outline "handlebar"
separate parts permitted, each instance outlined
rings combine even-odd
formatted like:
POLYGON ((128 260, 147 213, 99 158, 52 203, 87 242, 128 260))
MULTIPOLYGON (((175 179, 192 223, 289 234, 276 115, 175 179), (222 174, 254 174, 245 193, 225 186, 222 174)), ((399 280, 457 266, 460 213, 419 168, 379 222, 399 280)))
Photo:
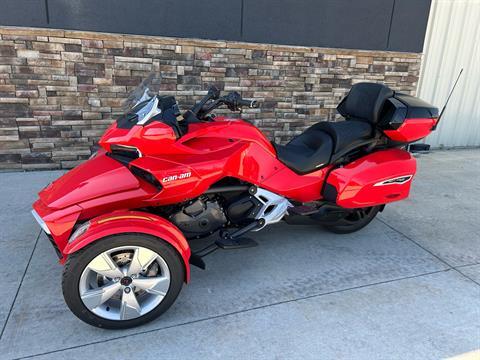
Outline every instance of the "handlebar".
POLYGON ((256 100, 244 99, 241 96, 238 92, 230 92, 230 93, 223 97, 219 98, 219 101, 228 106, 229 109, 233 111, 239 110, 240 107, 245 107, 254 108, 258 107, 258 104, 256 100))
POLYGON ((190 110, 186 111, 183 117, 190 122, 197 122, 206 117, 206 115, 223 104, 227 106, 232 111, 238 111, 241 107, 256 108, 259 106, 257 100, 243 99, 238 92, 231 92, 224 96, 220 97, 220 92, 215 86, 211 86, 208 91, 207 95, 202 99, 190 110))
POLYGON ((192 113, 196 115, 199 114, 199 113, 206 104, 207 102, 211 100, 215 100, 219 99, 220 91, 217 87, 213 86, 209 86, 211 87, 208 90, 207 95, 194 106, 191 110, 192 113))

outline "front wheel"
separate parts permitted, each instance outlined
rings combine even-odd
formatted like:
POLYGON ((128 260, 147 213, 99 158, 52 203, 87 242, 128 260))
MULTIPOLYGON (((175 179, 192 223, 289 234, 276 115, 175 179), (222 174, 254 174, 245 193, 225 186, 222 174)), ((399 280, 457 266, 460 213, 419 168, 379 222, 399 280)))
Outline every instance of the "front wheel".
POLYGON ((134 327, 150 321, 159 316, 171 306, 177 297, 182 287, 185 276, 184 265, 178 253, 167 243, 157 238, 138 234, 124 234, 109 237, 99 240, 69 257, 64 269, 62 282, 63 294, 69 308, 78 318, 91 325, 102 328, 119 329, 134 327))
POLYGON ((328 225, 324 225, 324 228, 332 232, 340 234, 344 234, 351 233, 357 231, 361 229, 370 223, 380 210, 382 206, 375 206, 371 207, 355 209, 345 217, 340 220, 328 225))

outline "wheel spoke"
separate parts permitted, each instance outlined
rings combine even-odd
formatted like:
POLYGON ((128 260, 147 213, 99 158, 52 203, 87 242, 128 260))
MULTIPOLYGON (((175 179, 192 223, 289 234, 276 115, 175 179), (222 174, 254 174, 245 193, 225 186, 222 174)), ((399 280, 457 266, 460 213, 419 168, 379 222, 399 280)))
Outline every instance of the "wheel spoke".
POLYGON ((144 290, 149 293, 161 296, 165 296, 169 288, 170 284, 170 279, 164 276, 162 277, 153 277, 139 278, 133 279, 132 284, 133 285, 138 288, 144 290))
POLYGON ((91 310, 106 302, 109 299, 117 292, 119 291, 121 287, 120 283, 116 282, 109 285, 106 285, 100 288, 86 291, 85 293, 81 294, 81 298, 85 305, 91 310))
POLYGON ((352 213, 348 215, 348 216, 343 219, 341 220, 349 224, 355 224, 358 220, 357 221, 357 216, 356 212, 352 212, 352 213))
POLYGON ((127 275, 131 276, 139 273, 146 268, 156 259, 158 255, 154 252, 148 249, 142 247, 135 249, 132 259, 127 271, 127 275))
POLYGON ((123 273, 112 259, 107 253, 102 253, 90 262, 88 266, 91 270, 99 274, 109 278, 116 278, 123 277, 123 273))
POLYGON ((101 318, 116 321, 122 321, 136 319, 156 308, 164 299, 169 290, 171 280, 169 267, 163 257, 155 251, 138 245, 124 245, 111 248, 98 253, 83 270, 78 284, 79 296, 86 309, 101 318))
POLYGON ((122 297, 120 312, 120 320, 126 320, 135 318, 141 316, 141 308, 139 304, 135 294, 133 290, 128 293, 124 291, 122 297))

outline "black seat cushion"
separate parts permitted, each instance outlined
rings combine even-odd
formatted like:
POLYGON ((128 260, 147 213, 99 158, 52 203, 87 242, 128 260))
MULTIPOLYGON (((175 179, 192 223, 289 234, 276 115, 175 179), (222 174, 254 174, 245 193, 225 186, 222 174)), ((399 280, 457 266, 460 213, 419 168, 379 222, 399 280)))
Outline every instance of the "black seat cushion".
POLYGON ((391 89, 384 85, 375 83, 368 83, 364 82, 353 85, 349 93, 340 103, 337 107, 337 111, 347 120, 353 119, 376 124, 380 118, 381 111, 386 100, 394 95, 394 93, 391 89))
POLYGON ((315 128, 314 128, 315 125, 306 130, 305 132, 291 140, 287 145, 282 145, 274 144, 277 154, 278 159, 288 167, 294 171, 302 174, 314 171, 328 164, 332 155, 333 145, 332 137, 325 132, 315 128))
POLYGON ((291 169, 298 173, 304 174, 314 171, 330 163, 332 155, 345 153, 363 144, 370 139, 372 139, 373 127, 368 122, 351 120, 352 121, 328 122, 320 122, 308 128, 305 132, 291 140, 288 144, 284 145, 274 144, 277 154, 279 160, 291 169))
POLYGON ((374 138, 374 126, 378 122, 385 101, 394 95, 393 91, 385 85, 374 83, 358 83, 353 86, 348 94, 337 107, 338 112, 347 120, 338 122, 321 122, 314 125, 285 145, 274 144, 279 159, 287 166, 298 173, 306 173, 311 172, 341 157, 345 154, 374 138))
POLYGON ((328 122, 320 122, 312 126, 316 128, 316 129, 324 131, 332 137, 334 141, 334 149, 333 153, 338 153, 348 149, 352 149, 362 144, 367 140, 373 138, 373 126, 367 122, 355 120, 349 120, 351 121, 328 122))

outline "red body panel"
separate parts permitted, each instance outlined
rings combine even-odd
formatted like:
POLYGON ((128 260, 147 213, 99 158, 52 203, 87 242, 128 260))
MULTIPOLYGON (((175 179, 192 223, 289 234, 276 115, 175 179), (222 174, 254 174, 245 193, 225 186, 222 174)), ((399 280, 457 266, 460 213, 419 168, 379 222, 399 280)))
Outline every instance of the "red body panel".
POLYGON ((44 221, 45 221, 46 225, 50 231, 52 237, 60 251, 65 247, 72 230, 76 223, 82 211, 81 207, 77 205, 73 205, 63 209, 58 210, 48 206, 40 199, 33 204, 33 208, 44 221))
POLYGON ((429 135, 432 131, 437 121, 437 118, 423 118, 421 119, 405 119, 398 129, 392 130, 384 130, 385 135, 386 135, 391 139, 398 142, 404 143, 408 143, 416 141, 425 137, 429 135))
POLYGON ((174 247, 181 256, 185 265, 186 275, 186 281, 188 281, 190 276, 189 258, 191 254, 189 246, 185 238, 178 228, 168 221, 158 216, 148 213, 137 211, 115 211, 108 214, 97 217, 91 220, 88 230, 63 248, 61 252, 67 255, 73 253, 99 239, 112 235, 123 233, 139 233, 151 235, 167 242, 174 247))
POLYGON ((109 152, 111 144, 133 146, 142 149, 142 154, 147 154, 158 153, 160 149, 167 150, 175 143, 175 135, 173 129, 169 126, 159 122, 152 122, 151 124, 144 126, 136 125, 131 129, 125 129, 117 128, 116 123, 114 123, 109 127, 98 143, 109 152))
POLYGON ((139 180, 124 166, 117 161, 110 158, 103 153, 81 164, 50 184, 40 194, 41 200, 51 208, 60 209, 92 199, 100 196, 132 190, 139 188, 139 180))
MULTIPOLYGON (((146 202, 153 206, 172 204, 197 197, 207 190, 211 185, 225 177, 233 177, 256 185, 298 201, 311 201, 319 199, 322 186, 328 167, 319 170, 307 175, 296 174, 277 159, 275 149, 268 139, 254 126, 244 121, 217 117, 215 122, 191 124, 188 133, 173 143, 166 144, 157 141, 153 147, 148 140, 146 146, 139 147, 143 156, 131 162, 130 166, 135 166, 150 172, 163 185, 163 190, 146 202), (178 178, 178 174, 189 174, 188 178, 178 178)), ((144 127, 134 127, 130 130, 111 128, 99 142, 108 150, 111 143, 132 146, 131 138, 137 138, 129 133, 144 133, 157 127, 162 129, 165 125, 157 121, 144 127), (112 133, 116 134, 114 141, 109 137, 112 133)))
POLYGON ((411 182, 416 170, 416 160, 406 151, 398 149, 390 149, 372 153, 350 163, 343 167, 338 168, 332 171, 328 177, 327 183, 334 186, 337 192, 336 204, 346 208, 355 208, 381 205, 406 198, 409 193, 411 182), (400 184, 394 183, 381 185, 382 182, 404 176, 411 177, 404 183, 400 184))
MULTIPOLYGON (((279 161, 272 145, 257 128, 243 121, 220 118, 214 123, 193 124, 187 134, 175 142, 170 139, 147 139, 146 146, 139 147, 143 156, 132 161, 130 165, 149 171, 163 185, 161 191, 149 183, 133 175, 128 167, 107 156, 104 150, 100 150, 96 156, 67 173, 40 192, 40 198, 33 207, 46 222, 53 239, 64 256, 63 260, 72 252, 99 238, 90 233, 94 230, 103 237, 120 229, 137 231, 130 220, 119 221, 110 227, 111 232, 101 232, 99 227, 92 225, 88 232, 75 241, 76 246, 66 245, 76 222, 103 216, 110 216, 113 211, 135 209, 150 206, 173 204, 198 197, 216 182, 225 177, 235 177, 298 201, 312 201, 321 198, 321 189, 329 166, 307 175, 298 175, 279 161), (182 178, 180 174, 189 174, 182 178)), ((137 126, 131 129, 117 129, 115 125, 110 128, 100 142, 107 150, 112 143, 131 146, 144 137, 146 132, 151 135, 156 131, 165 133, 164 124, 156 122, 145 127, 137 126)), ((162 219, 157 222, 159 228, 174 226, 162 219)), ((156 236, 163 235, 159 229, 156 236)))
MULTIPOLYGON (((166 220, 152 214, 132 210, 153 206, 174 204, 198 197, 214 184, 225 177, 232 177, 255 185, 298 202, 307 202, 321 200, 325 178, 338 192, 337 204, 347 208, 362 207, 383 204, 407 197, 410 184, 383 186, 374 186, 378 182, 398 175, 415 174, 415 161, 407 152, 396 149, 380 151, 367 155, 345 166, 332 170, 333 164, 305 175, 297 174, 278 160, 275 149, 268 139, 254 126, 244 121, 217 117, 215 121, 190 124, 188 133, 178 139, 170 127, 156 120, 144 126, 134 126, 130 129, 120 129, 113 123, 99 142, 103 149, 93 158, 67 173, 40 192, 40 198, 33 207, 45 222, 65 261, 68 255, 103 237, 121 232, 139 232, 149 234, 166 240, 182 255, 188 273, 190 251, 186 240, 177 228, 166 220), (137 147, 142 156, 127 164, 123 164, 105 154, 113 144, 137 147), (133 166, 142 169, 153 175, 163 185, 160 189, 132 173, 133 166), (75 223, 90 220, 91 224, 87 232, 68 244, 75 223), (113 217, 118 219, 102 221, 113 217)), ((406 136, 410 133, 408 129, 399 131, 406 136)))

